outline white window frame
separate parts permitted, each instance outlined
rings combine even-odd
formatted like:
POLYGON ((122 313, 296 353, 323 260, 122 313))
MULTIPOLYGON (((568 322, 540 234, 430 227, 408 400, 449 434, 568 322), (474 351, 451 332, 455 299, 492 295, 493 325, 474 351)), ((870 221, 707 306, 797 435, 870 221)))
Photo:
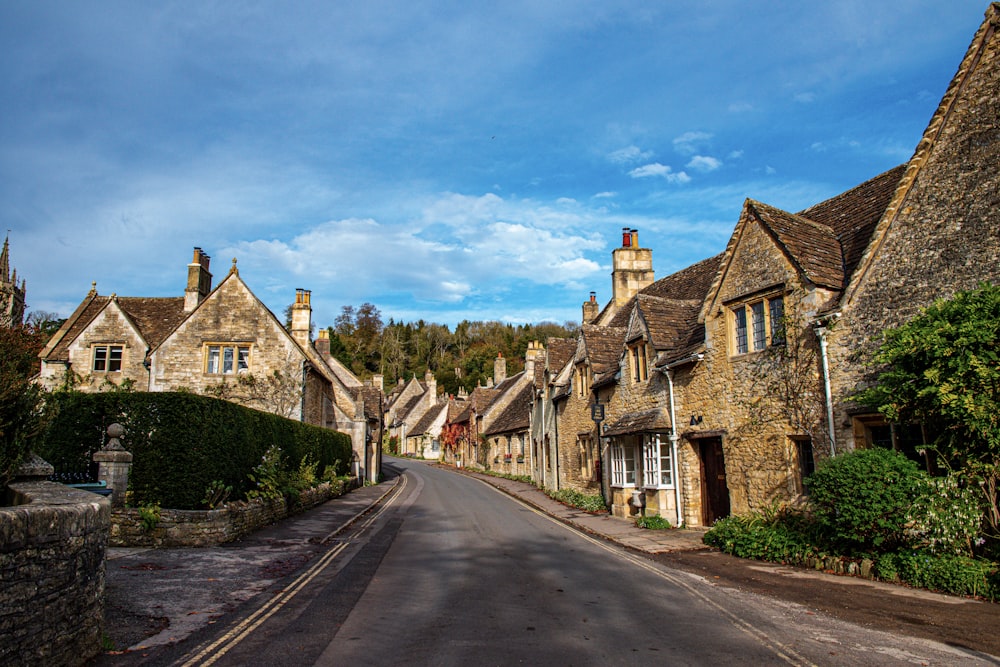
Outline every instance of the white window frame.
POLYGON ((93 372, 102 373, 116 373, 122 371, 124 363, 124 354, 125 346, 122 344, 112 344, 107 343, 92 345, 92 359, 91 368, 93 372), (103 368, 97 368, 99 361, 103 366, 103 368), (111 368, 116 362, 117 368, 111 368))
POLYGON ((228 375, 241 374, 249 372, 251 360, 251 348, 250 344, 230 343, 209 343, 205 345, 204 360, 204 373, 210 375, 228 375))
POLYGON ((673 452, 669 437, 662 432, 643 433, 643 467, 644 488, 651 489, 674 489, 674 482, 673 452))
POLYGON ((618 488, 635 488, 637 473, 636 467, 639 459, 638 446, 631 444, 624 444, 616 440, 611 444, 611 461, 612 467, 611 486, 618 488))
POLYGON ((632 370, 632 377, 634 384, 648 380, 648 361, 646 355, 646 345, 644 339, 629 346, 632 370))

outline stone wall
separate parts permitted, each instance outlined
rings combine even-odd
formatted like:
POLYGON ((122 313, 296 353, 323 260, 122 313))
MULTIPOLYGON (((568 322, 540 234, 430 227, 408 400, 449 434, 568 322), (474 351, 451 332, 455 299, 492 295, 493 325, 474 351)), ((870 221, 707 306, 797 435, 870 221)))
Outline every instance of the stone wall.
POLYGON ((865 365, 877 344, 880 332, 910 320, 925 306, 962 290, 974 289, 981 280, 1000 284, 1000 166, 1000 34, 996 33, 1000 15, 995 4, 987 10, 987 21, 983 24, 907 168, 907 172, 848 293, 842 311, 842 318, 831 331, 831 371, 837 414, 835 418, 838 444, 842 449, 853 446, 851 395, 873 380, 873 369, 865 365))
POLYGON ((300 512, 346 493, 352 488, 350 483, 338 480, 335 484, 325 483, 313 489, 302 492, 297 502, 289 505, 285 498, 269 499, 258 498, 248 501, 231 502, 222 508, 211 510, 160 510, 160 518, 151 530, 143 525, 141 510, 137 508, 116 509, 111 513, 110 546, 153 547, 200 547, 217 545, 232 541, 293 514, 300 512))
POLYGON ((78 665, 100 653, 103 630, 103 599, 105 579, 105 555, 110 513, 110 501, 97 495, 47 481, 13 482, 8 489, 10 506, 0 507, 0 665, 78 665))
MULTIPOLYGON (((98 389, 105 381, 119 386, 124 380, 131 380, 139 390, 145 390, 149 382, 149 375, 144 365, 147 346, 144 341, 113 298, 110 302, 79 337, 73 341, 68 350, 71 367, 80 377, 80 384, 78 388, 84 391, 98 389), (121 372, 93 372, 93 346, 98 344, 114 344, 123 346, 121 372)), ((50 389, 59 385, 63 380, 62 372, 55 373, 54 369, 40 378, 43 385, 50 389)))

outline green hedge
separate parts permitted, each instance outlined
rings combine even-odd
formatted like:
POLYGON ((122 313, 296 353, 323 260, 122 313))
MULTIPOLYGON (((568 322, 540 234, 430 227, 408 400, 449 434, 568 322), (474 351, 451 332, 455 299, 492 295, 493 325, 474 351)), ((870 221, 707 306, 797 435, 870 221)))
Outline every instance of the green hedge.
POLYGON ((305 456, 318 464, 320 473, 329 465, 337 465, 338 474, 346 473, 351 459, 351 444, 349 435, 298 422, 217 399, 189 393, 119 393, 89 394, 70 392, 49 395, 57 414, 47 428, 38 451, 59 472, 86 469, 93 453, 105 443, 105 430, 110 423, 119 422, 126 428, 122 443, 134 456, 130 482, 133 505, 157 503, 174 509, 193 509, 201 507, 206 490, 212 482, 219 481, 232 487, 234 497, 242 498, 254 487, 248 477, 270 446, 276 444, 281 448, 283 465, 294 471, 305 456))

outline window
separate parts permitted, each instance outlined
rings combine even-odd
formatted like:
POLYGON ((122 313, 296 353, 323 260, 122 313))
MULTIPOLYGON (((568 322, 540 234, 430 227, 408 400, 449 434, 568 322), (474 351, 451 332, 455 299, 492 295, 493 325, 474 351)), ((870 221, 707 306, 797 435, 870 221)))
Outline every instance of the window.
POLYGON ((644 342, 641 341, 629 347, 631 357, 632 377, 635 382, 641 382, 648 379, 648 368, 646 354, 646 347, 644 342))
POLYGON ((611 485, 618 487, 634 487, 636 484, 636 447, 631 444, 624 444, 619 441, 615 441, 611 446, 611 452, 612 474, 611 485))
POLYGON ((764 350, 769 346, 780 345, 785 342, 784 321, 784 305, 782 296, 778 295, 751 302, 744 303, 731 307, 732 318, 731 345, 732 354, 737 355, 764 350))
POLYGON ((99 345, 93 347, 93 363, 92 367, 94 372, 120 372, 122 368, 123 349, 123 345, 99 345))
POLYGON ((249 368, 250 346, 228 345, 208 345, 206 353, 206 372, 210 374, 230 374, 247 372, 249 368))
POLYGON ((813 473, 815 469, 815 464, 812 443, 811 439, 807 436, 792 436, 791 439, 794 445, 797 465, 797 478, 796 483, 799 493, 806 493, 806 489, 804 485, 804 479, 813 473))
POLYGON ((580 479, 586 481, 595 481, 596 476, 593 440, 589 435, 579 435, 578 439, 580 471, 580 479))
POLYGON ((669 438, 665 434, 653 433, 643 435, 644 488, 673 488, 673 467, 672 450, 669 438))
POLYGON ((578 395, 581 397, 586 397, 590 391, 590 368, 584 363, 582 363, 577 365, 575 373, 578 390, 578 395))

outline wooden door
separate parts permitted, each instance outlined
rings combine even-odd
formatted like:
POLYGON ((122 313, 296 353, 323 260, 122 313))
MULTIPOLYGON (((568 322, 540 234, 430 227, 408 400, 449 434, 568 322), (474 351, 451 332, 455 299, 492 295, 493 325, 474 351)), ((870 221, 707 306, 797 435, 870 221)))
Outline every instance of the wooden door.
POLYGON ((729 492, 727 484, 725 461, 721 437, 703 439, 700 443, 702 507, 702 517, 705 526, 710 526, 717 520, 730 515, 730 505, 729 492))

